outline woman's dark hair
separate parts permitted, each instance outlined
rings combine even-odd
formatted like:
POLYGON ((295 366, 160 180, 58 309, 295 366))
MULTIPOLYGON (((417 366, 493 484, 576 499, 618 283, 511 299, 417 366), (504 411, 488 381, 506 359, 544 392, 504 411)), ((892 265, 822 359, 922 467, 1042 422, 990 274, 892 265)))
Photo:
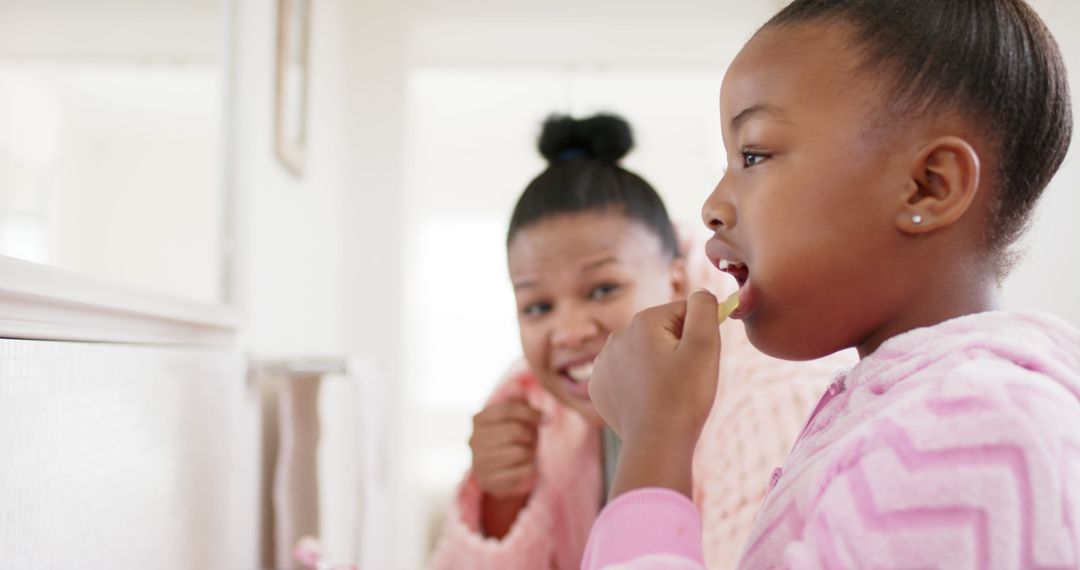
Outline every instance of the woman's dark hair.
POLYGON ((630 125, 623 118, 610 114, 599 114, 588 118, 576 119, 565 116, 552 116, 546 120, 538 143, 539 151, 548 162, 547 168, 531 181, 517 202, 511 218, 507 239, 508 246, 520 230, 554 216, 587 212, 613 211, 641 223, 659 238, 664 252, 674 257, 678 257, 678 244, 673 227, 663 203, 656 191, 641 177, 622 168, 618 163, 634 146, 630 125))
POLYGON ((985 136, 996 152, 998 167, 995 173, 997 191, 987 236, 988 246, 1008 266, 1006 250, 1025 230, 1036 202, 1064 160, 1070 144, 1072 132, 1071 104, 1066 72, 1058 46, 1041 19, 1023 0, 795 0, 770 20, 763 29, 813 22, 835 22, 849 26, 855 45, 864 50, 862 70, 875 73, 886 81, 885 91, 892 99, 886 110, 892 124, 903 125, 904 119, 947 112, 963 114, 985 136))

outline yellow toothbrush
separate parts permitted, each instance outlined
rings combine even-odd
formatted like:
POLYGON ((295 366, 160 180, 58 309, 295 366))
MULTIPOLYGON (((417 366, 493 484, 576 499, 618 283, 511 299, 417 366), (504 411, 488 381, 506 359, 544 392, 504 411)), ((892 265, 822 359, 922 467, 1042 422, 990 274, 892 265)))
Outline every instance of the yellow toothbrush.
POLYGON ((739 306, 739 291, 738 290, 718 305, 718 324, 723 323, 739 306))

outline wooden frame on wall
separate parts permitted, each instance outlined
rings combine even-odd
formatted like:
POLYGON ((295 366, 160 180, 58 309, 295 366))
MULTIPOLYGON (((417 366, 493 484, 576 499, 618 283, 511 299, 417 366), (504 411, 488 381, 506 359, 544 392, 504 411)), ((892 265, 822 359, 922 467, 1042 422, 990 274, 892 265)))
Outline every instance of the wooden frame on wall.
POLYGON ((307 150, 311 20, 312 0, 278 0, 278 17, 275 94, 275 154, 288 171, 298 177, 303 175, 306 167, 307 150))

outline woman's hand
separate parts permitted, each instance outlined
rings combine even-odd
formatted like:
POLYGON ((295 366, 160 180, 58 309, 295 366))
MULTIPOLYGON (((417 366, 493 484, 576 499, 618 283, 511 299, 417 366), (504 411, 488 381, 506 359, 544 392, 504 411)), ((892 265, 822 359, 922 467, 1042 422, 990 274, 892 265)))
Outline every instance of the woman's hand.
POLYGON ((536 456, 539 426, 543 415, 522 399, 511 399, 491 404, 473 418, 473 433, 469 443, 472 453, 472 469, 473 477, 484 494, 481 517, 486 535, 501 539, 508 532, 520 511, 526 504, 537 482, 536 456))
POLYGON ((716 397, 720 349, 721 345, 717 317, 717 299, 707 291, 694 292, 688 300, 649 309, 637 315, 628 327, 611 335, 597 359, 589 388, 590 396, 600 415, 623 438, 623 447, 611 494, 612 498, 624 492, 641 487, 668 487, 690 496, 693 450, 716 397))

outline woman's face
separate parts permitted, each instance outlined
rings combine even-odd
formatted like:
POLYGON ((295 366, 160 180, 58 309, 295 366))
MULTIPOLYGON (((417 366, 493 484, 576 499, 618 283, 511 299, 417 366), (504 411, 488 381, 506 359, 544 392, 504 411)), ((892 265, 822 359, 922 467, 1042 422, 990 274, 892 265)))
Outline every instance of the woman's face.
POLYGON ((515 294, 522 345, 527 362, 539 381, 559 400, 580 413, 593 424, 602 426, 602 421, 589 400, 588 385, 592 372, 592 364, 611 332, 627 325, 636 313, 649 307, 674 301, 685 296, 685 272, 681 260, 673 260, 663 252, 660 239, 642 224, 617 213, 600 211, 555 216, 524 228, 515 235, 508 248, 509 270, 515 294))

